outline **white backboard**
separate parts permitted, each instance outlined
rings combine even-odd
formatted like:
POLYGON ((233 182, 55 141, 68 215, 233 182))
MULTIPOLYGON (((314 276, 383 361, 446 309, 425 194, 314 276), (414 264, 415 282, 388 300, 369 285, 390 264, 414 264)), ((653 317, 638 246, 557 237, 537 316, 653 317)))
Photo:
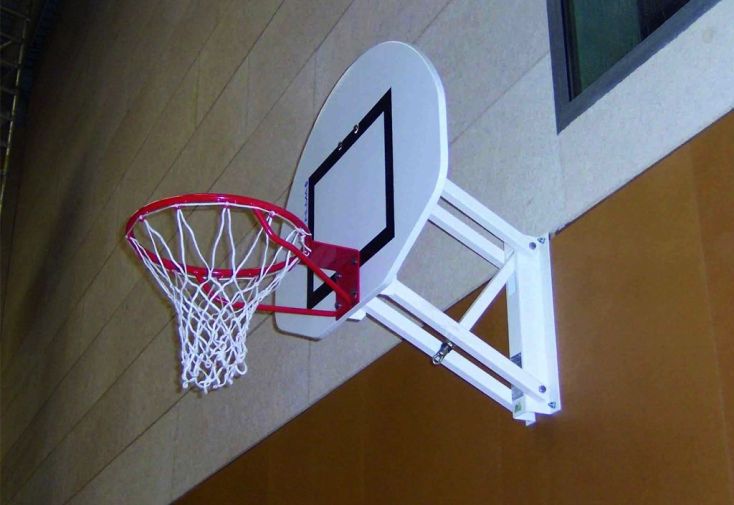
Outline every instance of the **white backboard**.
MULTIPOLYGON (((276 324, 281 331, 316 338, 322 338, 385 288, 394 278, 428 218, 442 191, 447 174, 448 147, 444 90, 437 72, 427 58, 414 48, 401 42, 385 42, 370 49, 352 64, 337 83, 318 115, 299 162, 286 207, 309 224, 315 240, 359 249, 361 256, 360 279, 360 303, 341 319, 276 313, 276 324)), ((277 305, 334 310, 335 294, 304 267, 298 266, 286 276, 275 294, 277 305)))

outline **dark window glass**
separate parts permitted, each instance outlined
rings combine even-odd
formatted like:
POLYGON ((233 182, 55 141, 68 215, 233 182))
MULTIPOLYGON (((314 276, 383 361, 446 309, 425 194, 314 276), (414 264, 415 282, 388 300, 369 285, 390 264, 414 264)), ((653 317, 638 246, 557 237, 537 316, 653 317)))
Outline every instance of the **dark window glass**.
POLYGON ((559 132, 675 37, 720 0, 547 0, 557 126, 559 132))
POLYGON ((631 50, 656 30, 686 4, 687 0, 562 0, 564 21, 570 98, 577 96, 631 50))

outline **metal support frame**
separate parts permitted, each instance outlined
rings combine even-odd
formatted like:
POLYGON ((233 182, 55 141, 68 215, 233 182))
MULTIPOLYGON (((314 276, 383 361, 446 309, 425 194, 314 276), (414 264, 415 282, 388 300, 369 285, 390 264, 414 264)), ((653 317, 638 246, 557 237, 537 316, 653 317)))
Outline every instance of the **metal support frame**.
POLYGON ((27 15, 21 12, 3 5, 0 5, 0 12, 20 18, 25 21, 30 21, 30 20, 27 15))
POLYGON ((19 92, 22 70, 26 52, 26 41, 28 34, 30 21, 27 15, 4 6, 0 6, 0 11, 5 14, 15 16, 22 20, 22 28, 20 37, 5 33, 0 34, 0 38, 5 39, 2 44, 3 50, 10 45, 18 44, 17 58, 12 62, 0 57, 0 66, 12 69, 2 75, 3 80, 8 76, 13 77, 12 86, 6 86, 4 80, 0 89, 0 93, 12 95, 12 99, 9 113, 2 114, 3 137, 0 141, 0 179, 0 217, 4 206, 4 198, 10 164, 11 151, 15 132, 19 98, 19 92))
POLYGON ((434 364, 444 366, 513 413, 513 417, 529 425, 535 422, 537 414, 554 414, 561 409, 558 373, 550 262, 550 246, 547 235, 538 238, 524 235, 449 180, 440 198, 503 243, 500 247, 437 203, 429 220, 496 268, 495 274, 459 321, 453 319, 396 279, 363 309, 366 313, 431 357, 434 364), (473 333, 471 329, 504 287, 506 291, 510 357, 505 356, 473 333), (439 340, 397 309, 395 305, 440 333, 446 340, 439 340))

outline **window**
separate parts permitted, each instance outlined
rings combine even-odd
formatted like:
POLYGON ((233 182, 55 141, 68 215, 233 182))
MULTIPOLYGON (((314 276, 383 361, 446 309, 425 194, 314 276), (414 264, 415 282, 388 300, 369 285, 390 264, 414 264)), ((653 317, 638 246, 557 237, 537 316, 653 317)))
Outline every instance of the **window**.
POLYGON ((562 129, 636 68, 687 27, 718 0, 548 0, 548 6, 558 130, 562 129))

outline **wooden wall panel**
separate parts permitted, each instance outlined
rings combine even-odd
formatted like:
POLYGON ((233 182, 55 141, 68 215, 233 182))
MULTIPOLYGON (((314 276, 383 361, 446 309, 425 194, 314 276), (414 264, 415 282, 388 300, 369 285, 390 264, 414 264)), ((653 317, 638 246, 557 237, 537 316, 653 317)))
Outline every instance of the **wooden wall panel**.
POLYGON ((297 430, 281 430, 273 436, 271 442, 259 448, 269 456, 267 467, 268 477, 267 501, 262 495, 256 503, 266 503, 270 505, 289 505, 295 503, 313 504, 320 503, 363 503, 363 459, 364 443, 363 428, 359 421, 364 415, 361 385, 356 384, 348 398, 342 398, 338 405, 326 403, 313 410, 312 415, 305 419, 302 428, 297 430), (321 501, 326 495, 330 499, 321 501))
MULTIPOLYGON (((515 423, 507 413, 442 368, 431 367, 427 358, 404 343, 183 498, 181 504, 216 503, 485 504, 732 504, 730 432, 734 416, 734 310, 734 214, 732 173, 734 114, 690 142, 558 234, 552 242, 557 321, 564 411, 529 428, 515 423)), ((503 298, 476 327, 477 333, 496 344, 506 336, 503 298)), ((450 312, 457 314, 471 301, 467 298, 450 312)))
MULTIPOLYGON (((734 455, 734 113, 729 113, 714 127, 706 130, 690 145, 701 231, 701 242, 705 264, 713 331, 718 351, 721 391, 726 422, 727 446, 730 455, 734 455)), ((734 484, 734 473, 729 480, 734 484)))
POLYGON ((519 502, 556 504, 597 503, 713 504, 728 503, 727 459, 723 444, 715 347, 709 324, 705 274, 700 250, 699 225, 688 148, 683 148, 563 231, 553 241, 557 318, 564 411, 560 416, 545 420, 530 434, 519 427, 505 422, 502 443, 506 491, 516 490, 539 474, 545 476, 545 485, 519 502), (532 460, 540 454, 540 465, 532 460))
POLYGON ((462 496, 465 503, 490 503, 501 485, 500 447, 496 438, 500 428, 500 412, 477 392, 444 369, 432 366, 428 358, 404 344, 401 349, 380 362, 373 373, 366 376, 368 407, 365 417, 369 432, 365 452, 367 504, 382 503, 453 503, 457 496, 462 496))

